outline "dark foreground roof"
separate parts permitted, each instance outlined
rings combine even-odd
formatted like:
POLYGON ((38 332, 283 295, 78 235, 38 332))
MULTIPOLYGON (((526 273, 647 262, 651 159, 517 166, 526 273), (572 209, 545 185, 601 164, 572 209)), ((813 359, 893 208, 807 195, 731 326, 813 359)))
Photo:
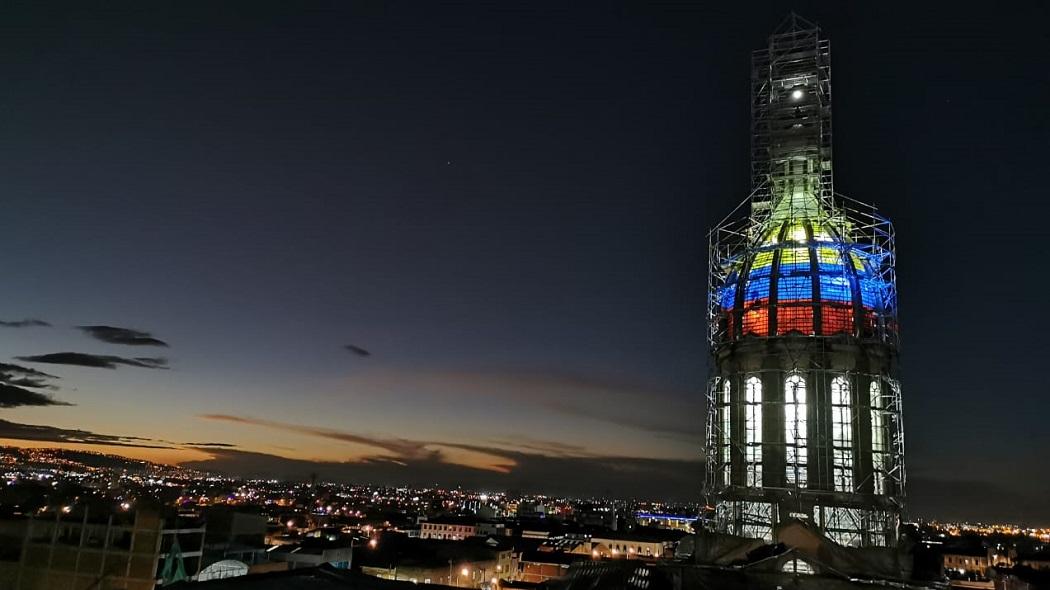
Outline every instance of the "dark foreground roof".
POLYGON ((181 590, 357 590, 445 590, 451 587, 434 584, 416 584, 406 581, 397 581, 385 580, 360 573, 337 569, 327 565, 322 566, 256 574, 202 582, 185 582, 166 587, 181 590))
POLYGON ((759 571, 735 567, 705 566, 678 563, 662 564, 622 561, 604 561, 577 564, 571 567, 568 576, 547 581, 543 587, 549 590, 635 590, 641 588, 648 590, 781 590, 787 588, 794 590, 869 590, 876 589, 915 590, 946 588, 945 584, 852 579, 842 576, 797 574, 781 572, 759 571))

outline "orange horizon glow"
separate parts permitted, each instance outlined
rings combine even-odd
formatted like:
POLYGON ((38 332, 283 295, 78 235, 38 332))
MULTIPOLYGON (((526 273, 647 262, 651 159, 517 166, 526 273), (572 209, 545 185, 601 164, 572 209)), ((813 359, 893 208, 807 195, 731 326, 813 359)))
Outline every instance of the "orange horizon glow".
POLYGON ((44 441, 28 441, 13 439, 0 438, 0 446, 8 446, 27 449, 61 449, 94 452, 107 455, 114 455, 137 460, 142 460, 165 465, 176 465, 186 462, 214 459, 214 455, 203 450, 192 448, 161 448, 124 447, 100 444, 56 442, 44 441))

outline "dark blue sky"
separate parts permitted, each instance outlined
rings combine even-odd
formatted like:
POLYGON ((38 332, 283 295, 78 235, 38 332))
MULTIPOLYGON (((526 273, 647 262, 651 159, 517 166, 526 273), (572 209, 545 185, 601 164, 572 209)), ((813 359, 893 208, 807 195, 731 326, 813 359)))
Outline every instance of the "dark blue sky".
POLYGON ((109 448, 168 459, 204 459, 181 442, 234 443, 215 460, 246 464, 263 452, 299 461, 398 460, 433 478, 451 474, 441 466, 486 467, 476 485, 542 485, 560 473, 542 460, 593 467, 632 458, 650 483, 631 492, 690 498, 698 491, 707 354, 704 338, 706 229, 748 194, 748 58, 791 8, 821 23, 832 40, 837 190, 879 205, 898 225, 905 406, 914 507, 930 515, 1050 520, 1036 500, 1050 491, 1050 476, 1031 473, 1050 453, 1046 388, 1038 363, 1047 354, 1044 263, 1050 87, 1045 8, 930 6, 846 3, 648 4, 476 3, 173 3, 9 5, 0 10, 0 165, 5 213, 0 319, 41 318, 54 327, 3 329, 0 350, 5 359, 64 351, 168 358, 170 371, 33 365, 61 377, 53 396, 77 406, 22 406, 2 410, 13 440, 19 424, 51 425, 58 443, 74 428, 112 437, 140 436, 176 443, 169 449, 109 448), (100 323, 146 330, 171 345, 159 352, 91 340, 73 326, 100 323), (975 505, 976 492, 1010 500, 998 508, 975 505), (363 346, 372 356, 353 355, 343 345, 363 346))

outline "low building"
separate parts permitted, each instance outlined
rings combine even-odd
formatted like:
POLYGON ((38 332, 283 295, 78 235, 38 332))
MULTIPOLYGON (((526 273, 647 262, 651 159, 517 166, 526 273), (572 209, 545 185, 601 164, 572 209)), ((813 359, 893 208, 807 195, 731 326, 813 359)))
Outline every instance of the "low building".
POLYGON ((298 589, 321 590, 417 590, 431 588, 435 590, 449 590, 447 586, 416 584, 406 581, 398 582, 376 578, 359 572, 339 569, 326 565, 313 568, 303 568, 292 570, 253 574, 243 576, 198 582, 188 582, 165 587, 174 590, 279 590, 298 589))
POLYGON ((594 556, 603 558, 654 559, 669 559, 674 557, 675 548, 680 540, 686 534, 684 531, 641 527, 628 531, 614 531, 596 534, 591 537, 591 549, 594 556))
POLYGON ((237 507, 217 506, 206 509, 203 514, 207 527, 201 565, 205 568, 217 563, 233 560, 251 566, 266 561, 266 543, 268 524, 267 518, 258 512, 237 507))
POLYGON ((698 517, 644 512, 638 512, 635 516, 637 522, 642 526, 669 529, 684 531, 688 533, 693 531, 693 526, 698 517))
POLYGON ((422 583, 442 584, 464 587, 487 587, 498 584, 498 580, 516 577, 517 567, 511 544, 506 540, 491 538, 474 538, 461 541, 434 539, 418 539, 396 534, 385 534, 377 540, 376 546, 355 554, 355 567, 360 566, 362 572, 384 579, 422 583))
POLYGON ((1023 566, 1035 570, 1046 570, 1050 571, 1050 550, 1045 550, 1040 552, 1024 553, 1017 555, 1015 562, 1017 566, 1023 566))
POLYGON ((332 539, 325 537, 307 537, 297 543, 281 545, 273 547, 268 551, 268 556, 271 561, 287 562, 289 570, 304 567, 313 567, 327 564, 337 569, 346 569, 350 567, 352 556, 352 541, 349 537, 332 539))
POLYGON ((1036 569, 1029 566, 1019 565, 1011 568, 992 568, 989 573, 994 585, 994 590, 1042 590, 1050 587, 1050 569, 1036 569))
POLYGON ((420 539, 461 540, 479 535, 479 525, 478 520, 472 517, 439 517, 420 523, 420 539))
POLYGON ((988 578, 990 568, 994 566, 1008 568, 1014 566, 1014 560, 1012 554, 1005 551, 1001 552, 995 549, 980 547, 953 547, 945 549, 942 555, 942 569, 945 575, 951 578, 968 577, 976 576, 982 578, 988 578))
POLYGON ((518 572, 518 580, 529 583, 543 583, 553 578, 560 578, 566 576, 572 564, 583 561, 591 561, 591 557, 585 554, 559 551, 545 551, 536 549, 523 551, 519 557, 518 572))
POLYGON ((133 513, 92 513, 85 509, 69 514, 59 511, 46 518, 29 517, 6 520, 0 523, 0 544, 12 550, 0 552, 0 588, 16 590, 42 590, 64 588, 118 588, 122 590, 152 590, 161 577, 167 580, 188 579, 200 571, 205 526, 198 522, 187 523, 175 517, 165 519, 152 511, 137 511, 133 513))

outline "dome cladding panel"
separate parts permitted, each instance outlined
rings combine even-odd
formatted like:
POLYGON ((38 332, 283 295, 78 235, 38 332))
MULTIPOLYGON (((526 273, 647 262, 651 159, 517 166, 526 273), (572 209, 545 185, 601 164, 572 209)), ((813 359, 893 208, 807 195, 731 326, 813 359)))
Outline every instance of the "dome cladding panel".
POLYGON ((727 339, 749 336, 765 337, 798 334, 810 336, 828 336, 837 334, 870 335, 875 333, 877 319, 886 308, 890 290, 875 271, 879 262, 869 249, 837 237, 837 231, 816 221, 795 219, 773 225, 757 243, 735 262, 725 282, 717 292, 719 310, 727 339))

